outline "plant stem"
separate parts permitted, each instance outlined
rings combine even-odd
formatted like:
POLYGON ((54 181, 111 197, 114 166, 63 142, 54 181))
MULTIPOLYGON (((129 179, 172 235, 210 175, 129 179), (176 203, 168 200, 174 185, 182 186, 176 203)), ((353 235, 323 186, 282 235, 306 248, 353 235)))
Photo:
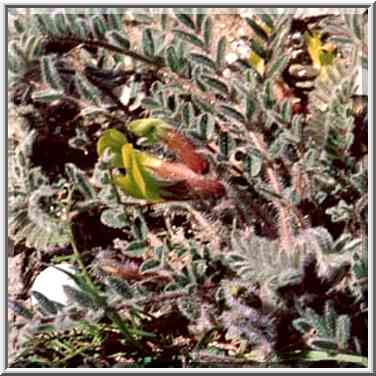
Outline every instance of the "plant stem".
POLYGON ((89 274, 84 264, 79 251, 77 247, 75 242, 71 223, 69 223, 69 231, 70 241, 75 258, 80 267, 81 270, 87 282, 93 290, 94 288, 95 290, 95 286, 91 279, 89 274))
MULTIPOLYGON (((132 337, 132 335, 128 327, 118 313, 113 308, 108 306, 106 302, 103 302, 107 317, 115 324, 129 342, 131 342, 133 346, 138 347, 136 348, 141 349, 141 347, 132 337)), ((72 230, 71 223, 70 224, 70 235, 72 248, 77 261, 79 264, 83 274, 92 291, 92 293, 99 298, 94 300, 101 301, 100 296, 96 293, 97 289, 95 285, 91 279, 89 274, 83 262, 80 254, 75 243, 75 242, 72 230)))
MULTIPOLYGON (((88 46, 95 47, 101 47, 113 52, 123 54, 141 62, 158 67, 162 67, 162 65, 156 61, 148 58, 146 56, 142 55, 135 51, 118 47, 110 43, 105 42, 98 40, 92 40, 88 39, 86 40, 74 37, 70 37, 66 38, 61 38, 65 40, 70 40, 74 42, 88 46)), ((59 38, 54 38, 57 39, 59 38)))
MULTIPOLYGON (((104 307, 107 316, 119 329, 123 334, 127 340, 140 350, 142 350, 141 346, 134 340, 130 331, 119 314, 113 308, 108 306, 104 299, 99 296, 97 289, 88 272, 77 247, 74 237, 72 225, 72 222, 69 220, 68 224, 69 230, 70 241, 75 258, 80 267, 85 279, 91 290, 91 293, 95 296, 95 300, 102 303, 104 307)), ((72 198, 73 190, 70 190, 68 194, 67 201, 68 202, 67 211, 69 214, 72 207, 72 198)), ((70 217, 68 214, 68 218, 70 217)))
POLYGON ((128 341, 135 347, 139 350, 142 350, 142 346, 135 340, 133 339, 132 334, 128 327, 124 322, 120 316, 113 308, 109 307, 108 306, 106 313, 107 317, 116 325, 127 340, 128 341))

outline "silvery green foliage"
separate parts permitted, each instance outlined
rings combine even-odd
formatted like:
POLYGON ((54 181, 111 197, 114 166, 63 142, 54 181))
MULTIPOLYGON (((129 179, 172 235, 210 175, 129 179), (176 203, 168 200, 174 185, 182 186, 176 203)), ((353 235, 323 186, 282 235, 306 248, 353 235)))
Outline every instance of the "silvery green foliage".
POLYGON ((334 307, 334 303, 331 301, 327 301, 324 310, 323 315, 318 314, 313 310, 308 308, 305 312, 302 312, 302 317, 293 321, 294 327, 303 334, 314 333, 307 341, 308 346, 315 350, 330 352, 335 352, 339 351, 346 352, 360 352, 361 349, 355 345, 359 343, 359 339, 351 337, 351 317, 348 315, 338 315, 334 307))
POLYGON ((312 107, 313 117, 311 121, 309 130, 315 133, 312 137, 315 139, 318 146, 324 149, 329 158, 346 158, 349 148, 353 142, 352 130, 353 128, 352 103, 350 99, 354 92, 355 78, 356 70, 354 67, 355 62, 351 61, 348 66, 343 67, 339 65, 332 68, 328 68, 328 80, 322 83, 318 81, 316 90, 312 94, 312 107))
POLYGON ((128 214, 126 208, 121 201, 121 194, 114 184, 112 184, 109 165, 110 155, 106 152, 98 161, 95 166, 93 174, 94 185, 101 188, 100 189, 96 197, 98 202, 106 206, 107 208, 101 212, 101 220, 104 225, 114 228, 122 228, 128 225, 128 214))
POLYGON ((60 247, 66 245, 69 241, 69 232, 67 226, 61 218, 63 207, 56 204, 54 197, 57 190, 50 186, 47 178, 42 172, 40 167, 32 165, 29 158, 32 152, 32 147, 36 134, 36 130, 30 130, 23 142, 16 147, 11 147, 9 158, 9 193, 8 206, 9 210, 8 229, 8 234, 14 241, 16 245, 24 241, 26 246, 42 250, 46 250, 55 246, 60 247))
POLYGON ((15 39, 11 41, 8 52, 8 67, 10 75, 10 85, 15 81, 21 77, 23 73, 27 71, 41 56, 42 55, 41 42, 42 37, 30 34, 25 30, 21 32, 19 39, 15 39))
POLYGON ((368 68, 368 58, 367 54, 368 46, 367 32, 368 22, 368 15, 366 11, 362 13, 358 12, 356 13, 343 13, 336 17, 327 18, 321 21, 321 25, 331 34, 329 40, 337 44, 351 49, 351 47, 355 45, 362 51, 361 60, 361 64, 364 68, 368 68))
MULTIPOLYGON (((82 213, 102 225, 103 234, 117 234, 104 247, 117 262, 107 267, 97 258, 91 266, 90 271, 103 270, 94 287, 81 278, 79 289, 66 288, 73 306, 61 312, 39 295, 39 300, 57 328, 70 327, 78 318, 94 324, 106 317, 116 323, 127 340, 137 339, 142 348, 142 325, 158 323, 157 316, 164 312, 184 318, 191 335, 204 338, 207 333, 223 334, 229 339, 242 339, 248 352, 260 347, 266 359, 287 344, 294 350, 313 328, 318 334, 305 342, 308 347, 328 351, 366 354, 365 340, 353 338, 352 330, 362 324, 367 306, 368 267, 361 243, 367 224, 367 168, 353 148, 365 141, 357 136, 367 125, 367 116, 353 114, 354 73, 352 63, 360 58, 360 49, 348 49, 349 45, 361 46, 364 36, 357 17, 336 18, 349 35, 349 41, 337 45, 340 60, 328 68, 328 79, 323 84, 313 74, 308 81, 312 91, 298 91, 303 109, 298 111, 288 95, 278 96, 276 89, 291 67, 290 55, 286 52, 293 21, 290 14, 259 14, 246 19, 250 36, 247 41, 251 51, 263 59, 264 69, 257 69, 244 57, 228 65, 225 57, 230 48, 225 36, 215 34, 215 17, 200 11, 179 9, 157 17, 152 12, 131 18, 131 22, 142 28, 139 40, 131 40, 127 34, 128 15, 113 9, 102 12, 70 12, 58 9, 52 12, 29 15, 27 27, 18 17, 9 50, 9 64, 12 98, 16 106, 29 104, 33 115, 26 116, 29 128, 10 150, 9 199, 9 234, 18 243, 41 250, 64 247, 69 241, 68 222, 74 222, 80 240, 86 235, 77 222, 82 213), (226 186, 226 197, 218 201, 152 204, 133 199, 113 185, 108 153, 97 159, 95 144, 104 129, 114 128, 122 132, 140 151, 147 148, 144 142, 128 132, 126 126, 131 120, 148 116, 164 120, 188 137, 210 162, 210 176, 218 176, 226 186), (51 173, 32 163, 34 137, 64 140, 62 168, 51 173), (173 225, 171 211, 179 216, 184 225, 173 225), (69 205, 61 200, 69 191, 72 197, 69 205), (65 108, 68 102, 76 107, 71 115, 65 108), (353 325, 354 315, 360 321, 353 325)), ((336 31, 325 18, 319 25, 328 28, 329 40, 335 41, 336 31)), ((151 150, 162 157, 172 158, 164 147, 153 146, 151 150)), ((88 247, 84 256, 94 257, 98 249, 88 247)), ((17 306, 18 311, 30 318, 29 313, 17 306)))
MULTIPOLYGON (((313 254, 320 264, 319 266, 320 270, 325 271, 331 265, 339 265, 342 263, 351 261, 351 253, 343 249, 347 246, 343 242, 344 239, 340 239, 334 242, 329 232, 322 227, 308 229, 301 232, 301 234, 293 239, 288 252, 281 252, 279 241, 273 241, 260 237, 253 233, 244 233, 234 230, 231 236, 231 251, 226 254, 225 261, 228 265, 241 279, 250 281, 271 283, 273 285, 277 285, 285 280, 288 281, 290 277, 294 279, 301 269, 307 257, 313 254)), ((361 245, 361 239, 356 239, 349 249, 360 251, 361 245)))

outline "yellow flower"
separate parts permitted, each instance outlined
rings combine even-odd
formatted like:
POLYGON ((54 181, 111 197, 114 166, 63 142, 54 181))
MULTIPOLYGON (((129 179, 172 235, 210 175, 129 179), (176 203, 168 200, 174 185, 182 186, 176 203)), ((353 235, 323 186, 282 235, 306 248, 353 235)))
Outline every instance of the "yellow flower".
POLYGON ((327 76, 327 67, 333 64, 334 59, 335 55, 334 52, 336 47, 334 44, 328 43, 323 44, 319 33, 315 32, 312 34, 308 32, 305 32, 304 37, 305 42, 307 46, 308 53, 311 58, 314 67, 320 69, 320 78, 325 80, 327 76))

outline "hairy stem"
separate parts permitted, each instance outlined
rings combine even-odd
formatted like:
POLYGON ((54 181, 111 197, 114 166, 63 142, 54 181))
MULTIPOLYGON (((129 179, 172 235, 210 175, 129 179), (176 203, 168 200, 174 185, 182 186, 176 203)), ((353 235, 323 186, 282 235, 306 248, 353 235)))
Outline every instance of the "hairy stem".
MULTIPOLYGON (((142 55, 135 51, 120 48, 109 43, 96 40, 83 40, 72 38, 78 42, 90 46, 102 47, 111 51, 126 55, 134 59, 155 67, 159 70, 165 80, 172 81, 180 86, 184 90, 191 93, 196 96, 201 100, 215 108, 217 113, 221 113, 222 110, 217 106, 218 99, 212 92, 204 93, 195 86, 191 81, 181 74, 177 74, 166 68, 160 60, 153 60, 142 55)), ((249 138, 263 157, 267 160, 268 164, 266 172, 271 185, 275 193, 283 197, 283 191, 273 164, 267 156, 267 148, 264 142, 256 132, 249 130, 249 138)), ((291 244, 292 238, 292 230, 290 226, 290 219, 289 212, 286 206, 279 203, 276 206, 279 213, 280 231, 281 244, 283 249, 287 250, 291 244)), ((220 125, 224 121, 216 117, 220 125)), ((248 129, 247 124, 243 123, 241 125, 248 129)))

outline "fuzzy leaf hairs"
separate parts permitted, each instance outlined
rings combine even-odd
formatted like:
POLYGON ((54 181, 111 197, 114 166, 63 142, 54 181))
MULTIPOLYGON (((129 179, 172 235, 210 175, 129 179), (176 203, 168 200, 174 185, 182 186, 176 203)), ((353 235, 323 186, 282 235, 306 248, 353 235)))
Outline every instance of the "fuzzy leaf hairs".
POLYGON ((183 135, 179 133, 169 125, 161 120, 152 118, 135 120, 128 125, 128 129, 137 136, 146 138, 147 142, 151 144, 158 142, 164 143, 170 150, 174 152, 182 163, 169 161, 155 157, 149 153, 136 150, 127 140, 124 134, 114 129, 106 130, 99 139, 97 145, 97 152, 100 157, 109 148, 112 155, 111 168, 122 168, 126 169, 126 175, 115 175, 113 179, 114 183, 131 196, 153 202, 164 200, 182 200, 215 197, 222 197, 225 193, 224 186, 217 180, 208 178, 203 175, 208 169, 208 163, 196 150, 194 145, 183 135))

